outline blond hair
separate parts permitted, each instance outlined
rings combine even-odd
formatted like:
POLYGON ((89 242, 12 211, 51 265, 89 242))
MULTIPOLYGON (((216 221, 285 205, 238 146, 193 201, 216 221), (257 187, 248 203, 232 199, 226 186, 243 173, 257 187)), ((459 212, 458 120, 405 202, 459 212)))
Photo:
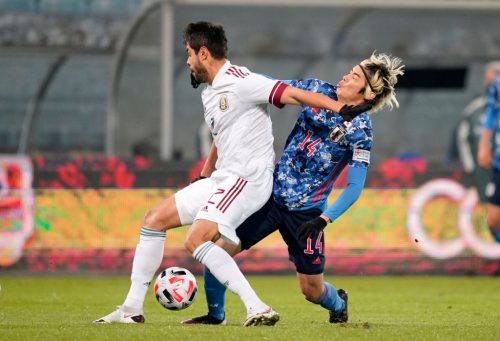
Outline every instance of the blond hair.
POLYGON ((491 70, 495 72, 500 72, 500 62, 499 60, 495 60, 488 63, 485 68, 485 71, 489 71, 491 70))
POLYGON ((380 53, 373 52, 371 57, 361 62, 361 65, 368 75, 367 84, 364 89, 363 93, 365 98, 369 98, 372 91, 375 92, 374 104, 370 112, 376 112, 385 106, 392 110, 394 106, 399 107, 395 92, 395 86, 398 80, 398 76, 404 75, 404 65, 401 65, 403 59, 380 53))

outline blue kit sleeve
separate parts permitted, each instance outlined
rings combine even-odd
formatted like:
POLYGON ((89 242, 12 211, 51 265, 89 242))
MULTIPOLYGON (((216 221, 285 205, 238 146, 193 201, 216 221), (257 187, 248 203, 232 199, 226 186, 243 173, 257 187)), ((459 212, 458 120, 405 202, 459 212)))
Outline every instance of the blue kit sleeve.
POLYGON ((335 201, 335 202, 322 213, 327 216, 330 220, 332 222, 345 212, 359 197, 361 193, 364 186, 368 169, 363 167, 350 167, 348 175, 348 184, 342 193, 335 201))

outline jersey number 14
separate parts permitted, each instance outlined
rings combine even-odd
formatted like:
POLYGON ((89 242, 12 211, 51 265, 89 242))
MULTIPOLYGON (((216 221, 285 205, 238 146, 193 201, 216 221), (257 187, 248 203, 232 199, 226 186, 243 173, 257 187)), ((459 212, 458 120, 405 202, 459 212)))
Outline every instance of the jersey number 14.
POLYGON ((316 150, 315 146, 320 142, 321 142, 321 139, 319 138, 315 140, 308 144, 308 142, 311 138, 313 136, 313 132, 309 130, 307 135, 301 143, 300 142, 299 147, 302 151, 306 147, 308 151, 307 156, 310 157, 316 150), (307 148, 306 146, 307 143, 307 148))

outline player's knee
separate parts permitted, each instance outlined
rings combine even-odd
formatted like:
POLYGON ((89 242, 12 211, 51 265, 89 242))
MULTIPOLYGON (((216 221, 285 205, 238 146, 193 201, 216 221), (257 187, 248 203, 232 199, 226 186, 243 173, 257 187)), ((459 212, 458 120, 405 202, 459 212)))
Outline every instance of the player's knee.
POLYGON ((189 236, 185 239, 184 244, 184 248, 192 254, 193 254, 199 243, 190 236, 189 236))
POLYGON ((158 214, 157 210, 153 208, 154 209, 149 210, 144 217, 143 221, 145 226, 154 226, 157 221, 158 218, 158 214))

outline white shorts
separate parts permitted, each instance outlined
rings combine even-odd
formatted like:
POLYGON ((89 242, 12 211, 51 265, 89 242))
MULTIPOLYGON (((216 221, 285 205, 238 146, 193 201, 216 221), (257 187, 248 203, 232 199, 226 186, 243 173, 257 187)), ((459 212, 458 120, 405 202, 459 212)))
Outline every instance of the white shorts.
POLYGON ((269 170, 264 173, 255 181, 249 181, 242 179, 235 175, 222 171, 215 171, 210 178, 203 179, 195 182, 177 192, 175 195, 176 206, 182 225, 190 224, 194 221, 200 219, 204 219, 218 223, 219 231, 223 237, 234 244, 238 244, 239 240, 235 231, 238 226, 266 203, 272 193, 273 172, 269 170))

